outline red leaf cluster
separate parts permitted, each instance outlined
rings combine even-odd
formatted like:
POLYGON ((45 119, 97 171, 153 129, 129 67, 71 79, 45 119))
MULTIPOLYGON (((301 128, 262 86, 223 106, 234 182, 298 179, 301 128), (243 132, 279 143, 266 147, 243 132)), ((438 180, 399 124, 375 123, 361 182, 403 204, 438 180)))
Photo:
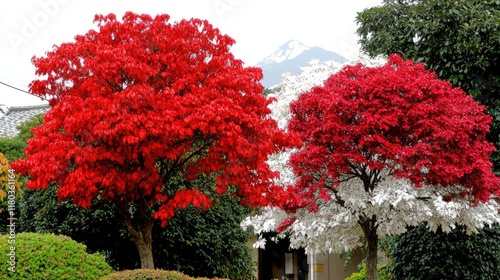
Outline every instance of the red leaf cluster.
POLYGON ((277 228, 276 231, 279 233, 283 232, 283 231, 289 227, 296 221, 296 217, 292 217, 292 218, 284 220, 277 228))
POLYGON ((184 189, 176 192, 173 198, 167 201, 168 202, 161 205, 159 210, 154 214, 154 217, 162 221, 162 226, 166 226, 168 221, 175 215, 175 210, 180 209, 184 209, 190 205, 192 205, 195 207, 200 207, 204 210, 208 210, 212 206, 212 202, 208 196, 203 194, 197 189, 192 190, 188 189, 184 189))
POLYGON ((180 172, 191 180, 202 174, 217 174, 217 191, 224 192, 228 186, 235 185, 246 203, 263 205, 274 175, 266 164, 267 156, 294 142, 269 116, 270 111, 267 106, 272 101, 262 95, 261 70, 257 68, 245 68, 240 60, 234 58, 229 49, 234 41, 204 20, 194 19, 170 23, 168 15, 148 16, 128 12, 119 22, 113 14, 94 18, 99 28, 75 37, 75 41, 56 46, 43 57, 34 57, 33 62, 41 78, 31 83, 31 93, 50 98, 51 110, 45 115, 45 123, 33 131, 35 135, 26 148, 27 157, 12 164, 15 169, 30 177, 27 187, 31 189, 46 188, 51 182, 59 185, 58 195, 60 199, 71 199, 81 207, 89 207, 95 196, 121 203, 145 199, 149 205, 159 201, 161 205, 156 217, 166 220, 173 216, 173 210, 186 207, 188 202, 207 209, 210 205, 209 199, 195 190, 185 190, 172 194, 168 189, 168 180, 180 172))
POLYGON ((397 55, 392 55, 386 65, 371 68, 361 65, 347 66, 327 79, 323 85, 301 95, 291 106, 293 117, 290 123, 290 131, 300 134, 305 147, 291 158, 291 164, 299 179, 296 191, 300 193, 304 200, 312 200, 319 194, 325 196, 325 186, 339 185, 341 179, 356 175, 355 167, 363 167, 373 171, 385 169, 390 171, 393 177, 410 179, 416 186, 429 185, 441 188, 457 185, 465 187, 466 191, 462 195, 470 195, 474 201, 487 201, 491 194, 499 194, 499 180, 491 170, 492 165, 489 158, 495 147, 486 140, 492 118, 485 113, 485 107, 476 102, 460 88, 452 88, 449 82, 439 80, 434 72, 426 70, 423 64, 406 61, 397 55))

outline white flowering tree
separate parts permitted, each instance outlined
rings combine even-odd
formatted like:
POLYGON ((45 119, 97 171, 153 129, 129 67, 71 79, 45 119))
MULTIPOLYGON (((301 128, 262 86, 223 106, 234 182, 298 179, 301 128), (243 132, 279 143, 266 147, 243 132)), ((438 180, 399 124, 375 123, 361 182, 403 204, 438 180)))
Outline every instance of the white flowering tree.
MULTIPOLYGON (((340 252, 351 250, 361 246, 367 246, 367 279, 376 279, 377 242, 379 237, 401 234, 409 227, 424 223, 433 231, 440 227, 446 232, 459 225, 464 225, 471 234, 485 226, 500 222, 497 203, 491 198, 499 194, 499 180, 492 172, 489 156, 495 148, 485 140, 492 119, 484 113, 485 109, 460 89, 452 88, 448 82, 438 80, 433 72, 426 70, 423 65, 403 60, 398 55, 386 59, 380 58, 372 60, 362 57, 356 65, 351 61, 348 66, 335 63, 313 63, 299 75, 285 75, 283 82, 273 94, 278 99, 270 107, 280 127, 288 129, 302 139, 303 147, 275 155, 268 162, 282 175, 279 182, 294 198, 264 209, 260 213, 248 218, 242 223, 242 227, 252 227, 256 234, 277 231, 279 237, 288 237, 292 248, 304 247, 307 253, 340 252)), ((260 247, 266 246, 262 237, 254 246, 260 247)))

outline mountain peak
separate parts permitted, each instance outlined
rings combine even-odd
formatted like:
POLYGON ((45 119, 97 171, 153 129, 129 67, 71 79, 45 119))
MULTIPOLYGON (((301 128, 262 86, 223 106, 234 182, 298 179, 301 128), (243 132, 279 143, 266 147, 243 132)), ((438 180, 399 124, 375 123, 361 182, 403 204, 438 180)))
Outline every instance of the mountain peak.
POLYGON ((262 60, 259 64, 263 65, 271 63, 280 63, 286 60, 292 59, 298 56, 302 53, 311 48, 296 40, 290 40, 282 45, 273 53, 262 60))
POLYGON ((330 61, 343 62, 347 60, 335 52, 326 50, 320 47, 309 47, 297 40, 290 40, 282 45, 272 54, 266 57, 255 65, 263 70, 263 78, 261 82, 263 86, 269 88, 282 82, 282 73, 289 72, 294 75, 301 73, 301 67, 305 67, 310 65, 311 61, 316 61, 323 62, 330 61))

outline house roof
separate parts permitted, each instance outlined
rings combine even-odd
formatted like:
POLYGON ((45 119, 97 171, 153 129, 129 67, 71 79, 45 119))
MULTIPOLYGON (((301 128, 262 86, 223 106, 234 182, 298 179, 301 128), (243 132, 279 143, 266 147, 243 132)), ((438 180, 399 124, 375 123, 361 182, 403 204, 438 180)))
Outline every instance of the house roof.
POLYGON ((32 117, 38 114, 47 112, 50 108, 49 105, 43 104, 44 105, 22 106, 16 106, 8 107, 0 105, 0 138, 7 137, 13 137, 19 134, 19 130, 17 128, 21 123, 28 121, 32 117))

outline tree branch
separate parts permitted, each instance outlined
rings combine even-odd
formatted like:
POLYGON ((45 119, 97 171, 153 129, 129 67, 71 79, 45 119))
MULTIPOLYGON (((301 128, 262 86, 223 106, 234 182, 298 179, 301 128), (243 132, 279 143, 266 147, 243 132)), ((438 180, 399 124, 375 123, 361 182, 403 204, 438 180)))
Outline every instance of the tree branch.
POLYGON ((126 208, 126 206, 122 203, 117 202, 115 204, 119 213, 124 218, 127 228, 131 235, 134 239, 139 239, 141 238, 141 234, 134 226, 133 221, 131 216, 126 208))

